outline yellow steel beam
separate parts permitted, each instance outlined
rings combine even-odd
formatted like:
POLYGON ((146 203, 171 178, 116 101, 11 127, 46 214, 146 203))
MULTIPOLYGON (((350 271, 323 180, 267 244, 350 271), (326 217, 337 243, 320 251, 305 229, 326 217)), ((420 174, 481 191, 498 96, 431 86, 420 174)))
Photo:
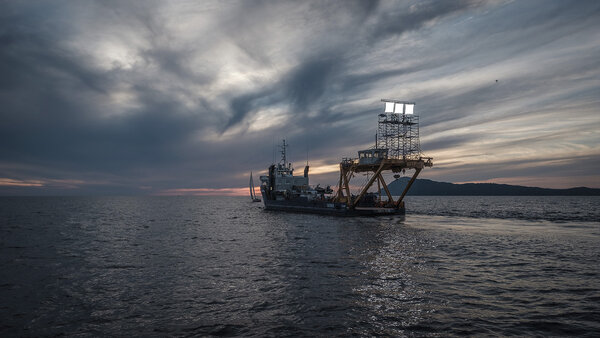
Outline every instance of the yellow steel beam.
POLYGON ((352 200, 352 195, 351 197, 349 186, 349 180, 348 176, 350 175, 350 171, 346 172, 345 172, 343 176, 344 180, 344 183, 347 196, 347 205, 349 206, 352 200))
POLYGON ((342 176, 342 165, 340 162, 340 175, 338 185, 338 193, 337 191, 336 201, 338 202, 340 201, 342 196, 343 196, 342 176))
POLYGON ((352 204, 352 208, 353 208, 357 205, 359 201, 371 186, 376 178, 377 178, 383 169, 384 166, 386 162, 385 160, 382 160, 381 164, 377 170, 362 190, 361 192, 356 199, 357 200, 354 200, 352 204))
POLYGON ((379 175, 379 179, 381 182, 388 197, 388 201, 391 203, 394 203, 394 200, 383 177, 381 173, 379 175))
POLYGON ((423 168, 417 168, 414 174, 408 183, 403 192, 401 196, 395 204, 397 208, 403 200, 403 199, 418 175, 422 169, 423 168))
POLYGON ((381 203, 381 182, 380 178, 381 174, 377 179, 378 196, 378 202, 381 203))

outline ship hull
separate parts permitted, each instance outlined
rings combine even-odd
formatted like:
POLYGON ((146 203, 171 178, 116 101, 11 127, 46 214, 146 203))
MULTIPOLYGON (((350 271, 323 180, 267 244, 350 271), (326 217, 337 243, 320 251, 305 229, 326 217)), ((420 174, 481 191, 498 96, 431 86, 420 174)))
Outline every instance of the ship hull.
POLYGON ((371 207, 364 207, 358 206, 353 209, 348 209, 345 203, 336 203, 328 201, 285 200, 271 200, 263 198, 265 210, 280 211, 300 213, 307 213, 327 215, 344 216, 348 217, 355 216, 369 216, 404 215, 406 210, 403 207, 397 208, 371 207))

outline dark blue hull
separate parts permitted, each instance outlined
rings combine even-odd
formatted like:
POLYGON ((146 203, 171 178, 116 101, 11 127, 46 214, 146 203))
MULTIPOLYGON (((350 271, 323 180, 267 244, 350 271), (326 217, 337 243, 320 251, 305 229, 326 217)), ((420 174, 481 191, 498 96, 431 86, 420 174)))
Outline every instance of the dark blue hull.
POLYGON ((358 206, 353 209, 348 209, 345 203, 336 203, 329 201, 307 201, 303 199, 289 200, 271 200, 263 198, 265 210, 305 213, 309 213, 340 216, 374 216, 397 215, 404 215, 405 211, 404 207, 396 208, 374 207, 358 206))

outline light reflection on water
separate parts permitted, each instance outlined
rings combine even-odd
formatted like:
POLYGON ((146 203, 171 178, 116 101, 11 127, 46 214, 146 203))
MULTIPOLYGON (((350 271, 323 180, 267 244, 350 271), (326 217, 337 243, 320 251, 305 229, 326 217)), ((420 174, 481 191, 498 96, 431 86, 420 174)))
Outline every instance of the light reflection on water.
POLYGON ((424 243, 407 233, 413 231, 402 227, 404 219, 391 223, 383 222, 377 225, 380 231, 376 234, 382 237, 380 245, 368 249, 368 256, 363 263, 368 269, 369 278, 365 280, 365 284, 354 290, 360 297, 357 303, 368 310, 371 314, 368 318, 369 325, 353 327, 352 332, 364 335, 380 334, 385 335, 403 335, 422 322, 425 316, 432 311, 434 307, 427 303, 425 296, 426 291, 419 281, 422 275, 427 274, 428 269, 420 259, 423 249, 429 247, 428 243, 424 243))
MULTIPOLYGON (((469 216, 486 214, 481 198, 433 198, 430 210, 422 204, 412 209, 409 199, 407 217, 343 218, 264 212, 259 204, 240 198, 157 197, 153 198, 128 197, 124 198, 4 198, 0 204, 0 262, 4 272, 0 286, 0 332, 3 336, 28 335, 254 335, 287 336, 310 335, 424 335, 441 336, 470 334, 525 335, 577 335, 599 333, 600 275, 600 223, 587 221, 590 210, 560 210, 564 215, 579 214, 580 220, 542 220, 532 217, 540 212, 543 200, 532 201, 532 214, 519 218, 500 219, 494 208, 489 214, 494 217, 469 216)), ((568 204, 589 207, 599 199, 583 199, 577 204, 573 198, 568 204)), ((496 204, 511 207, 505 198, 496 204)), ((515 216, 510 209, 501 211, 515 216)))

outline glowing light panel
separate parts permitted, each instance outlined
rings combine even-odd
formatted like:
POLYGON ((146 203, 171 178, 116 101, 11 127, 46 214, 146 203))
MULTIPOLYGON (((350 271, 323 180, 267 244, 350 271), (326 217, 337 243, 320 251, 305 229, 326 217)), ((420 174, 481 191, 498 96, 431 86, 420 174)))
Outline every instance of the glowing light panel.
POLYGON ((403 103, 397 103, 396 102, 395 107, 394 113, 398 114, 402 114, 403 113, 403 109, 404 105, 403 103))
POLYGON ((392 102, 385 102, 385 113, 390 113, 394 112, 394 103, 392 102))
POLYGON ((406 107, 405 114, 410 114, 410 115, 414 114, 414 104, 406 104, 406 107))

